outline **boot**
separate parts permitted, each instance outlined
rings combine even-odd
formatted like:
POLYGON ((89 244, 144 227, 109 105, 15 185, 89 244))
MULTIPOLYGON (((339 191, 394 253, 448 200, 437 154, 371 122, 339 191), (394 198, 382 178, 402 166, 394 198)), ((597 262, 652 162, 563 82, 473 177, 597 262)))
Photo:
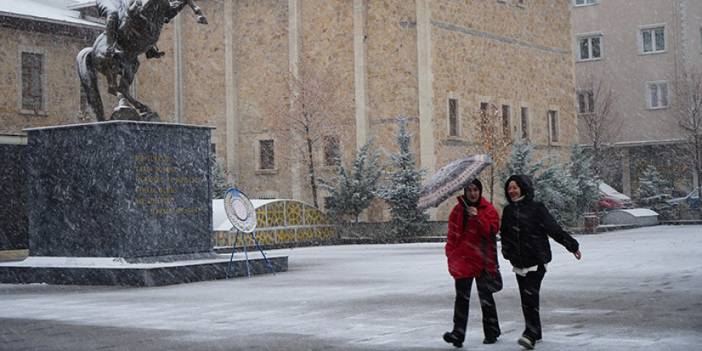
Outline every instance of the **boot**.
POLYGON ((461 339, 456 335, 452 332, 445 332, 443 336, 444 341, 448 343, 453 344, 454 347, 458 348, 462 348, 463 344, 463 340, 461 339))

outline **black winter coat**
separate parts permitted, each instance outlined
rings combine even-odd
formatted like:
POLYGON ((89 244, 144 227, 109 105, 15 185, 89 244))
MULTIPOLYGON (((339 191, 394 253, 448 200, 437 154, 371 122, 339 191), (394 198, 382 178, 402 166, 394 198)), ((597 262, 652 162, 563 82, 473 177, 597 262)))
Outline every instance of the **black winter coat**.
POLYGON ((548 235, 572 253, 578 251, 579 243, 556 222, 543 203, 533 200, 533 189, 530 179, 525 176, 517 175, 509 178, 505 184, 505 190, 509 203, 503 210, 501 229, 502 255, 516 268, 525 268, 550 262, 552 258, 548 235), (513 180, 517 182, 524 197, 521 201, 512 202, 507 193, 507 185, 513 180))

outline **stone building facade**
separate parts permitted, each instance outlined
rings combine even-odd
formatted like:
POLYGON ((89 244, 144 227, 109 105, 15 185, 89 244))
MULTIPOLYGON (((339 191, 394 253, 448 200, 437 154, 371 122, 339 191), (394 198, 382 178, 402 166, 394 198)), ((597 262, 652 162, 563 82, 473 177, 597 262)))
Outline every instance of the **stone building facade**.
MULTIPOLYGON (((571 6, 566 2, 540 1, 374 0, 275 0, 251 1, 199 1, 211 24, 200 27, 189 14, 181 15, 163 34, 159 47, 170 53, 166 58, 142 65, 137 90, 139 96, 174 121, 216 126, 213 136, 216 153, 235 183, 254 197, 296 198, 312 204, 307 164, 297 138, 288 130, 293 121, 273 112, 288 109, 295 95, 294 80, 304 80, 309 72, 333 91, 326 93, 335 112, 326 116, 320 135, 332 137, 346 162, 350 162, 355 151, 371 139, 379 149, 395 152, 396 117, 407 117, 419 166, 431 173, 459 156, 480 151, 475 142, 477 116, 482 102, 496 105, 500 112, 505 106, 512 140, 527 137, 541 151, 567 156, 571 144, 577 141, 574 99, 574 72, 571 39, 571 6), (260 154, 273 149, 273 162, 260 154), (522 129, 522 110, 525 115, 522 129)), ((313 146, 317 176, 330 177, 334 167, 324 166, 325 147, 323 141, 313 146)), ((446 219, 450 203, 431 213, 436 219, 446 219)), ((383 220, 388 213, 369 211, 368 220, 383 220)), ((324 193, 320 191, 319 199, 322 206, 324 193)))
MULTIPOLYGON (((317 177, 332 177, 334 169, 329 163, 329 155, 338 152, 347 164, 352 160, 355 151, 371 139, 377 148, 395 153, 396 117, 407 117, 419 166, 430 174, 454 159, 481 150, 476 141, 476 120, 482 104, 494 104, 512 139, 528 138, 540 151, 568 156, 570 144, 577 142, 570 4, 564 1, 476 0, 202 0, 197 2, 208 17, 209 25, 199 25, 187 9, 171 23, 167 24, 158 45, 168 55, 158 60, 143 61, 134 88, 137 97, 154 108, 167 121, 214 126, 212 146, 232 181, 252 198, 291 198, 313 203, 304 139, 292 130, 297 120, 291 112, 311 80, 315 80, 322 107, 321 120, 314 124, 314 136, 320 140, 312 146, 317 177)), ((379 205, 365 215, 368 221, 387 220, 388 213, 379 205)), ((451 204, 446 204, 430 213, 434 219, 446 219, 451 204)), ((317 198, 322 206, 325 194, 321 190, 317 198)))
POLYGON ((75 56, 82 48, 90 46, 103 26, 92 21, 81 19, 78 12, 67 9, 64 4, 47 2, 41 3, 26 1, 8 0, 1 5, 0 12, 0 94, 0 135, 4 143, 23 143, 24 137, 23 128, 82 122, 91 119, 85 112, 85 105, 81 98, 80 83, 75 70, 75 56))

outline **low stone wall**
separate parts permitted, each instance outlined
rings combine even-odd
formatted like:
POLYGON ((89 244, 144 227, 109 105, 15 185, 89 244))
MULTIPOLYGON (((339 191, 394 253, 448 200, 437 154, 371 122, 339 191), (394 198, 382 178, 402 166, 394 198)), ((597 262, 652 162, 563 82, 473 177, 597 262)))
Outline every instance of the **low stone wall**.
POLYGON ((337 235, 341 242, 346 243, 387 243, 410 242, 442 241, 446 238, 447 221, 433 221, 429 223, 429 229, 426 233, 422 233, 418 235, 404 238, 398 238, 392 234, 392 224, 389 222, 367 223, 349 223, 337 226, 337 235))

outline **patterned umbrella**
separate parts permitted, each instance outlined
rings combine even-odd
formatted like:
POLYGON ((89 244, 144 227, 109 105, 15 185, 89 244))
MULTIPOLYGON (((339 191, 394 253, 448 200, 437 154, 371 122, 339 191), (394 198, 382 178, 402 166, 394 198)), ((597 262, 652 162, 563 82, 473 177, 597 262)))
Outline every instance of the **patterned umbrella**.
POLYGON ((480 172, 492 163, 490 156, 483 154, 479 154, 456 160, 439 169, 428 181, 423 188, 418 203, 418 209, 423 210, 428 208, 437 206, 457 191, 463 188, 477 177, 480 172))

